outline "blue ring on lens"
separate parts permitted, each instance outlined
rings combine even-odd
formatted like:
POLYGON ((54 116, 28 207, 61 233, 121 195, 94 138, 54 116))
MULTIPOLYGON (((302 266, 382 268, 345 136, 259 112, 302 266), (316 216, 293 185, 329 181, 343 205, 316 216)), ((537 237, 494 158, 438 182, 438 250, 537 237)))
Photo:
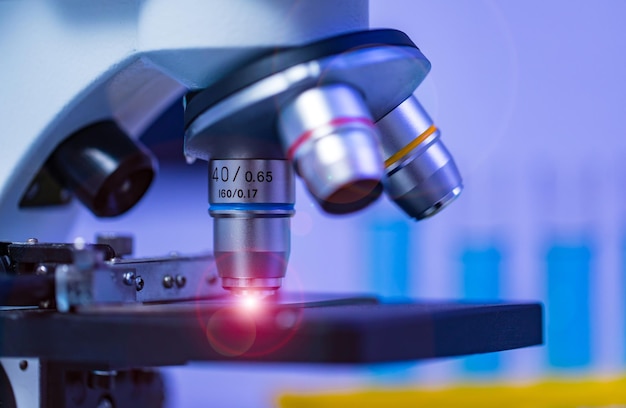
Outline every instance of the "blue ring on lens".
POLYGON ((219 203, 217 204, 210 204, 209 210, 214 211, 273 211, 277 210, 286 211, 294 211, 294 204, 276 203, 219 203))

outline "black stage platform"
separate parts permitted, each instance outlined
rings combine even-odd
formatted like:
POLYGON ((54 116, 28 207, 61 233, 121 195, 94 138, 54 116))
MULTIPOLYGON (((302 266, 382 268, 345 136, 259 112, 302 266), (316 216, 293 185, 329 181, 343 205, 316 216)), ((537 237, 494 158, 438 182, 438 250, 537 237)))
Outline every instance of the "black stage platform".
POLYGON ((198 301, 191 303, 110 306, 79 310, 71 313, 33 309, 0 311, 0 357, 36 357, 46 361, 110 369, 178 365, 193 361, 252 361, 330 363, 373 363, 423 359, 492 352, 542 344, 542 306, 536 303, 459 303, 449 302, 385 303, 369 297, 307 297, 305 302, 285 297, 248 308, 237 302, 221 300, 198 301))

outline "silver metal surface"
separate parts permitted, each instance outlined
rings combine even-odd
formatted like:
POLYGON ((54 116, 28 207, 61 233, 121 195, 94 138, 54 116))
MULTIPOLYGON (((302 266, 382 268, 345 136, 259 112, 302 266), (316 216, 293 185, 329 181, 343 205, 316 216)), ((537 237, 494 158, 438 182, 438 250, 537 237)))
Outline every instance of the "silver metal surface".
POLYGON ((4 370, 9 380, 17 408, 28 407, 38 408, 42 406, 40 381, 41 379, 40 360, 36 358, 4 357, 0 359, 0 364, 4 370))
POLYGON ((209 200, 210 204, 273 203, 293 204, 295 200, 295 189, 293 172, 289 162, 285 160, 239 159, 220 160, 214 159, 209 162, 209 200))
POLYGON ((462 191, 462 187, 455 188, 428 209, 422 213, 422 218, 427 218, 432 216, 438 213, 450 203, 458 197, 462 191))
MULTIPOLYGON (((215 228, 216 238, 219 238, 215 245, 215 256, 219 259, 219 254, 238 250, 270 252, 281 252, 288 251, 288 246, 285 246, 285 242, 288 241, 289 235, 288 225, 290 213, 279 217, 264 217, 248 216, 244 213, 241 217, 223 218, 216 218, 214 222, 215 228)), ((215 259, 218 263, 219 270, 219 260, 215 259)))
POLYGON ((430 64, 420 51, 412 47, 399 47, 382 46, 355 50, 337 55, 297 65, 263 79, 226 98, 200 115, 189 125, 185 134, 185 152, 187 156, 208 160, 213 157, 251 158, 285 158, 275 126, 279 108, 291 102, 296 96, 310 88, 339 83, 352 87, 361 94, 372 116, 376 120, 386 114, 411 94, 422 81, 430 69, 430 64))
POLYGON ((180 275, 176 275, 175 280, 176 286, 180 288, 183 288, 186 284, 187 280, 185 276, 178 274, 180 275))
POLYGON ((144 279, 140 276, 137 276, 134 281, 136 291, 141 291, 144 287, 145 283, 144 279))
POLYGON ((125 272, 123 275, 123 281, 126 285, 130 286, 134 285, 135 281, 135 275, 134 271, 128 271, 130 272, 125 272))
MULTIPOLYGON (((182 256, 178 255, 173 257, 142 259, 123 259, 105 264, 110 280, 115 276, 122 276, 125 271, 131 270, 143 280, 143 288, 138 292, 134 286, 125 292, 128 298, 125 302, 161 302, 192 299, 197 298, 207 298, 223 294, 222 290, 214 279, 217 275, 215 262, 213 257, 208 255, 194 256, 182 256)), ((94 300, 94 303, 107 303, 105 293, 100 292, 101 296, 94 300)))
POLYGON ((112 270, 105 266, 93 266, 93 268, 80 268, 73 264, 64 264, 56 267, 55 272, 55 298, 57 310, 61 312, 68 312, 73 306, 89 304, 106 303, 124 303, 137 301, 135 282, 130 286, 124 283, 124 275, 128 273, 128 268, 117 272, 112 270))
MULTIPOLYGON (((382 137, 382 144, 384 155, 384 159, 386 160, 403 148, 433 125, 433 121, 414 95, 406 99, 397 107, 382 118, 376 124, 382 137)), ((419 153, 423 151, 426 145, 440 135, 438 130, 417 147, 413 153, 419 153)))
POLYGON ((249 217, 233 218, 215 218, 214 223, 214 248, 215 260, 221 278, 249 279, 254 278, 284 278, 290 251, 290 214, 278 217, 264 218, 249 217))
POLYGON ((279 287, 285 274, 290 252, 290 218, 294 213, 295 190, 293 170, 287 160, 211 160, 209 164, 209 192, 210 204, 209 213, 214 219, 213 226, 215 263, 224 288, 275 289, 279 287))
POLYGON ((103 263, 94 263, 81 268, 74 264, 63 264, 55 267, 55 297, 57 309, 62 312, 69 312, 72 307, 103 304, 155 302, 162 302, 203 298, 208 298, 222 294, 216 280, 217 273, 213 256, 203 256, 187 257, 179 256, 163 258, 141 259, 116 259, 103 263))
POLYGON ((174 283, 174 278, 170 275, 165 275, 162 280, 164 288, 168 289, 173 287, 174 283))
POLYGON ((35 270, 35 274, 40 275, 46 275, 48 272, 48 268, 44 265, 38 265, 35 270))
MULTIPOLYGON (((341 119, 361 119, 367 122, 372 122, 372 118, 367 106, 359 93, 348 85, 340 84, 333 84, 320 87, 316 87, 304 91, 282 108, 279 117, 279 127, 281 140, 286 149, 290 148, 295 141, 306 132, 312 132, 310 140, 318 139, 334 132, 339 125, 334 125, 332 120, 341 119)), ((299 155, 296 151, 295 158, 299 155)))
MULTIPOLYGON (((358 49, 294 66, 269 76, 225 98, 198 116, 188 127, 185 134, 185 153, 188 157, 210 160, 210 183, 217 159, 251 159, 284 160, 288 157, 280 139, 277 123, 281 111, 301 94, 309 89, 339 84, 357 94, 349 107, 342 106, 340 112, 376 120, 386 114, 412 93, 430 69, 430 64, 417 48, 401 46, 381 46, 358 49)), ((270 206, 227 207, 223 204, 270 204, 285 188, 265 190, 258 197, 264 201, 251 201, 250 186, 240 186, 241 180, 230 179, 240 165, 229 168, 228 183, 221 181, 221 167, 214 187, 210 187, 211 206, 210 213, 214 218, 214 242, 216 262, 223 286, 227 288, 254 287, 260 290, 278 287, 285 272, 289 255, 289 218, 294 211, 270 206)), ((365 121, 355 121, 349 126, 317 122, 319 135, 326 124, 342 136, 322 137, 298 155, 302 157, 302 173, 306 173, 307 183, 317 183, 315 169, 318 162, 326 160, 334 152, 344 156, 334 163, 322 163, 326 171, 321 177, 340 175, 345 179, 310 186, 323 199, 332 199, 341 202, 354 201, 355 196, 369 198, 367 194, 380 178, 382 159, 372 135, 375 131, 365 125, 365 121), (364 166, 368 171, 357 170, 366 175, 363 182, 351 183, 351 172, 364 166)))
POLYGON ((224 286, 229 288, 230 292, 236 295, 242 295, 250 293, 261 294, 265 293, 270 295, 275 290, 281 287, 283 278, 282 277, 274 278, 229 278, 227 277, 222 280, 224 286))
POLYGON ((336 84, 308 90, 299 95, 282 109, 279 118, 279 128, 282 142, 289 158, 294 161, 298 173, 304 180, 309 191, 325 210, 332 212, 349 212, 358 210, 370 204, 378 195, 373 194, 383 175, 383 162, 377 134, 368 108, 358 92, 346 85, 336 84))
POLYGON ((380 132, 386 163, 386 175, 383 182, 387 195, 410 216, 419 220, 432 216, 444 208, 460 194, 463 188, 461 176, 452 157, 440 139, 440 131, 435 128, 431 119, 415 97, 411 96, 377 123, 380 132))

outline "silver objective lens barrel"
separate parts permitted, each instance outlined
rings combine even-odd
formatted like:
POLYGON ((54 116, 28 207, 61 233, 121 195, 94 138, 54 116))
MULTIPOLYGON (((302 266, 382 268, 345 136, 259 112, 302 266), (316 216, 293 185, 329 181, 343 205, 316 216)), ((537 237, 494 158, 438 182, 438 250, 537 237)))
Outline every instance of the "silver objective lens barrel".
POLYGON ((452 157, 440 139, 440 133, 429 116, 415 97, 411 96, 376 123, 381 134, 385 160, 386 175, 384 181, 385 192, 410 216, 418 220, 433 216, 455 199, 461 192, 463 188, 461 176, 452 157))
POLYGON ((293 214, 293 170, 301 176, 309 192, 325 212, 340 214, 356 211, 367 206, 381 194, 384 188, 413 217, 422 218, 433 213, 448 201, 447 195, 460 191, 460 182, 450 189, 454 164, 438 157, 450 157, 441 144, 431 138, 414 146, 411 141, 429 127, 421 128, 428 115, 417 114, 417 124, 412 123, 409 109, 405 122, 402 102, 411 95, 430 70, 430 63, 406 35, 395 30, 366 30, 348 33, 297 46, 281 48, 244 65, 203 90, 188 94, 185 115, 185 155, 194 158, 210 160, 210 214, 214 217, 215 251, 219 273, 224 287, 236 292, 272 290, 280 286, 289 253, 289 219, 293 214), (379 127, 389 134, 381 135, 374 121, 388 114, 379 127), (272 172, 272 182, 268 183, 252 175, 260 173, 266 181, 268 171, 272 172), (446 190, 442 194, 431 192, 430 185, 446 190), (286 181, 280 187, 272 184, 279 179, 286 181), (242 174, 249 174, 248 180, 242 179, 242 174))
POLYGON ((288 158, 294 162, 298 173, 304 180, 309 191, 326 212, 341 214, 359 210, 378 198, 382 190, 383 162, 376 130, 371 115, 360 94, 350 87, 341 83, 305 90, 281 110, 279 120, 279 133, 288 158))
POLYGON ((294 213, 295 192, 293 170, 287 160, 253 160, 231 159, 229 160, 210 160, 209 165, 209 213, 214 219, 214 252, 218 271, 223 287, 235 293, 253 290, 270 292, 279 288, 285 275, 290 251, 290 218, 294 213))

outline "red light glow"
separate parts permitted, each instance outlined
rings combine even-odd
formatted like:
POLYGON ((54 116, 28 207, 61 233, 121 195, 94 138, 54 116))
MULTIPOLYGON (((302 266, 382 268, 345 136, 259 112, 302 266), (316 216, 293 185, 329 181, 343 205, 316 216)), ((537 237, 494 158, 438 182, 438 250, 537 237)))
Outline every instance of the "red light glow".
POLYGON ((240 300, 241 304, 246 310, 253 311, 257 310, 259 308, 261 300, 259 296, 255 296, 254 294, 244 294, 246 295, 242 295, 240 300))

